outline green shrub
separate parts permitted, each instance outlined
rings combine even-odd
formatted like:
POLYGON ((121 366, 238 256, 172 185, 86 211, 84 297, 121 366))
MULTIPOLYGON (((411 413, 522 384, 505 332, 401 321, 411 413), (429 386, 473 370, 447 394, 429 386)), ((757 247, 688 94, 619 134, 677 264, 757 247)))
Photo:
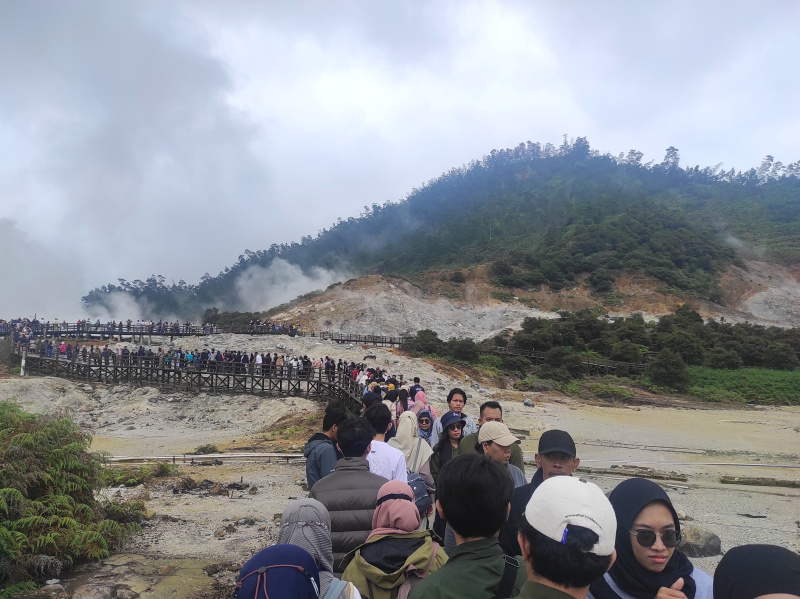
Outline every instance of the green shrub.
POLYGON ((194 454, 212 454, 219 453, 218 447, 214 444, 206 444, 199 446, 195 449, 194 454))
POLYGON ((719 401, 713 398, 727 398, 732 401, 762 404, 787 404, 800 405, 800 371, 788 371, 751 368, 744 368, 737 370, 723 370, 704 367, 689 367, 692 396, 711 401, 719 401))
POLYGON ((502 302, 508 303, 512 302, 514 297, 512 293, 508 292, 496 291, 491 291, 491 297, 502 302))
POLYGON ((543 380, 536 376, 529 376, 514 383, 513 387, 517 390, 522 391, 528 391, 545 392, 553 389, 553 385, 549 381, 543 380))
POLYGON ((650 379, 654 384, 673 388, 684 392, 689 386, 689 377, 688 368, 679 354, 667 348, 660 352, 653 362, 648 373, 650 379))
POLYGON ((462 271, 454 271, 450 277, 450 281, 455 282, 453 283, 461 284, 466 283, 466 278, 462 271))
POLYGON ((599 397, 613 399, 628 399, 636 396, 636 393, 628 389, 603 383, 590 383, 585 386, 588 391, 599 397))
POLYGON ((480 355, 479 349, 472 339, 450 339, 445 345, 443 350, 447 356, 450 356, 456 359, 471 363, 477 361, 480 355))
POLYGON ((106 472, 101 454, 88 452, 92 438, 68 418, 27 414, 14 404, 3 401, 0 405, 0 482, 0 511, 4 514, 0 524, 0 583, 8 589, 21 582, 58 576, 63 568, 76 560, 105 558, 140 527, 134 521, 116 521, 114 504, 101 504, 94 495, 105 484, 106 472))
POLYGON ((419 330, 414 336, 407 338, 402 346, 402 349, 423 354, 438 354, 443 347, 444 343, 438 336, 437 332, 427 329, 419 330))

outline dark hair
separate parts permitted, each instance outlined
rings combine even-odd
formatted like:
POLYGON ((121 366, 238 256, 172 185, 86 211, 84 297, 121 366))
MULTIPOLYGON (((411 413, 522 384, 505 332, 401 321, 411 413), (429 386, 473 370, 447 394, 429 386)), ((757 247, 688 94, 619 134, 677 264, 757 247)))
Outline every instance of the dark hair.
POLYGON ((339 425, 348 418, 348 414, 344 407, 340 405, 334 405, 328 407, 323 418, 322 429, 324 431, 328 431, 335 425, 339 425))
POLYGON ((408 399, 409 395, 407 389, 400 389, 398 392, 398 399, 403 408, 403 412, 408 410, 408 399))
POLYGON ((418 377, 414 377, 413 380, 414 383, 419 384, 420 382, 420 378, 418 377))
POLYGON ((392 416, 390 411, 387 406, 382 403, 375 403, 368 408, 365 412, 364 417, 367 420, 374 430, 374 434, 383 434, 387 432, 387 427, 392 421, 392 416))
POLYGON ((480 406, 479 413, 482 419, 485 408, 493 409, 499 409, 501 412, 501 417, 503 411, 502 407, 500 403, 496 401, 491 400, 485 402, 480 406))
POLYGON ((506 470, 485 455, 465 454, 453 458, 442 467, 437 486, 437 499, 440 503, 445 518, 451 525, 454 531, 464 537, 490 537, 498 532, 507 517, 511 497, 514 489, 512 480, 506 470))
POLYGON ((454 395, 459 394, 464 398, 464 404, 466 405, 467 400, 467 396, 466 392, 459 388, 454 388, 449 391, 446 402, 447 401, 448 406, 449 405, 454 395))
POLYGON ((537 574, 556 584, 571 588, 586 587, 602 576, 608 570, 611 563, 611 556, 599 556, 589 552, 599 539, 596 533, 586 528, 575 525, 568 525, 566 539, 563 544, 549 538, 532 527, 523 516, 519 525, 520 532, 528 541, 530 545, 529 563, 537 574))
POLYGON ((352 417, 343 421, 339 426, 337 433, 337 441, 342 454, 346 457, 363 457, 374 436, 372 427, 366 419, 359 417, 352 417))

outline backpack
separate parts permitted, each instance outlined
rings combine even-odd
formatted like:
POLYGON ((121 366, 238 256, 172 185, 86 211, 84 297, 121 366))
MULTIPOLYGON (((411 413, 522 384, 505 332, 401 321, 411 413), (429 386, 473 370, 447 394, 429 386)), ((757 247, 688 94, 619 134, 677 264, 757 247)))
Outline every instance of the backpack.
POLYGON ((298 599, 317 599, 319 595, 319 578, 318 569, 312 556, 306 551, 298 546, 287 544, 277 544, 260 551, 243 565, 237 580, 235 595, 236 599, 269 599, 269 597, 292 597, 298 599))
POLYGON ((414 502, 421 515, 424 515, 433 504, 432 499, 429 494, 424 480, 420 474, 416 473, 407 473, 407 484, 410 486, 414 493, 414 502))
POLYGON ((334 578, 331 582, 327 591, 323 599, 338 599, 343 591, 347 588, 349 582, 347 582, 334 578))

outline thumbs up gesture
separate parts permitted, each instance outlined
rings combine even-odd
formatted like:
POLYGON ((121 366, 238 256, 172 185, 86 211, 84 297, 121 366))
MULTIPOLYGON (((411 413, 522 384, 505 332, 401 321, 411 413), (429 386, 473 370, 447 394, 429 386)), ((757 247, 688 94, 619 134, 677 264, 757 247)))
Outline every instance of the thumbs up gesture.
POLYGON ((684 578, 678 578, 669 588, 665 587, 661 587, 658 592, 655 599, 687 599, 685 594, 681 591, 684 585, 684 578))

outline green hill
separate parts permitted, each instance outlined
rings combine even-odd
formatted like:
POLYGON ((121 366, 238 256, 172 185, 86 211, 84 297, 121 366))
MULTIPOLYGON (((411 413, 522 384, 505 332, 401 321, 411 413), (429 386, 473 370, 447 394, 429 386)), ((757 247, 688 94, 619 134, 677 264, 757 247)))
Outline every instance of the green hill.
POLYGON ((411 191, 401 202, 365 206, 360 218, 341 219, 315 237, 302 237, 300 242, 244 252, 235 264, 215 276, 205 275, 198 284, 166 285, 162 276, 130 283, 124 280, 92 290, 82 299, 86 306, 105 306, 111 293, 122 292, 149 303, 155 315, 167 312, 195 318, 212 305, 234 310, 241 306, 234 281, 252 266, 268 267, 275 259, 283 259, 307 272, 315 268, 354 272, 411 275, 433 269, 450 269, 491 262, 496 284, 516 288, 573 286, 582 275, 596 291, 611 291, 615 277, 624 272, 645 273, 663 282, 666 289, 718 302, 721 298, 717 280, 728 265, 739 260, 733 246, 756 249, 765 259, 782 264, 800 263, 800 162, 785 166, 768 157, 757 170, 720 172, 718 168, 680 168, 677 149, 669 148, 663 162, 642 164, 640 151, 615 157, 592 150, 584 137, 569 143, 566 139, 560 147, 529 142, 512 149, 494 151, 465 167, 453 169, 411 191))

